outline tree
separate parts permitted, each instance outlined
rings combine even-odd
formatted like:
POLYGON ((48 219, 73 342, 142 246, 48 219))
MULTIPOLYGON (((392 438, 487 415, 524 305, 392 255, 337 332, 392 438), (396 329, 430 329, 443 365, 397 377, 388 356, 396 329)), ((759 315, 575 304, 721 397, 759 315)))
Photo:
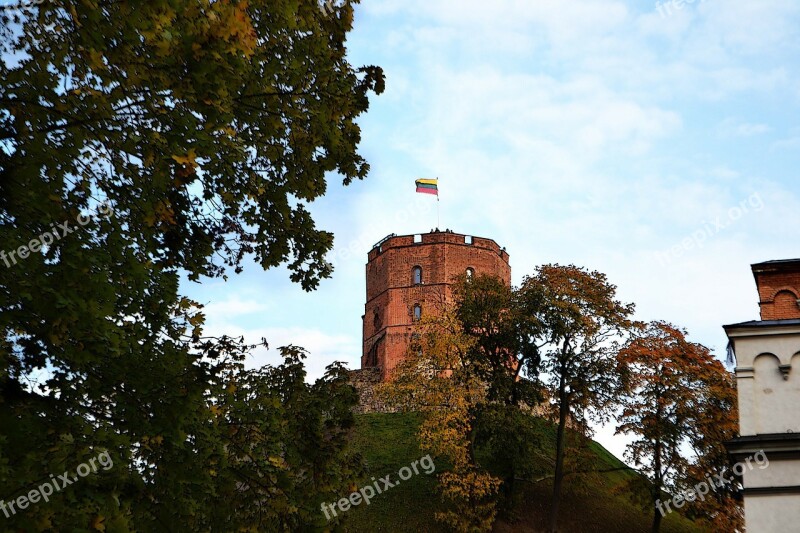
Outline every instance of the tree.
POLYGON ((454 281, 452 308, 464 334, 474 339, 464 356, 473 364, 478 376, 487 386, 487 400, 477 408, 475 420, 478 438, 491 456, 490 462, 504 472, 502 492, 506 509, 513 510, 517 477, 526 472, 530 472, 531 448, 538 444, 538 436, 532 431, 526 414, 521 412, 520 407, 539 405, 544 399, 538 379, 540 356, 541 325, 538 314, 539 301, 507 284, 500 277, 480 274, 472 277, 461 275, 454 281))
MULTIPOLYGON (((326 193, 325 172, 340 171, 346 184, 367 174, 369 166, 355 151, 361 132, 354 120, 368 108, 368 91, 383 91, 383 75, 379 67, 352 68, 345 58, 345 38, 352 25, 353 9, 349 0, 327 15, 312 1, 275 0, 211 2, 207 0, 156 0, 143 9, 126 1, 62 6, 48 2, 23 11, 2 11, 19 19, 20 26, 4 25, 2 51, 20 60, 0 62, 0 129, 3 214, 7 229, 3 245, 20 245, 46 231, 51 223, 71 219, 92 205, 92 198, 108 199, 125 223, 114 226, 114 234, 135 246, 140 259, 168 268, 184 268, 192 278, 223 272, 215 257, 239 269, 243 256, 251 251, 265 268, 287 263, 293 279, 309 290, 331 271, 323 256, 332 246, 332 234, 317 229, 304 205, 326 193)), ((63 248, 58 241, 51 252, 54 256, 63 248)))
POLYGON ((542 369, 558 412, 555 470, 549 524, 551 532, 556 529, 564 474, 565 434, 567 422, 570 418, 580 425, 584 425, 587 415, 603 421, 608 418, 607 408, 613 404, 619 385, 615 370, 616 341, 632 327, 631 316, 634 310, 634 304, 624 304, 616 299, 616 287, 608 282, 605 275, 595 271, 591 272, 575 266, 545 265, 537 268, 535 274, 524 279, 521 290, 528 300, 538 302, 538 314, 544 337, 542 369))
MULTIPOLYGON (((180 295, 179 280, 224 275, 228 266, 238 271, 250 253, 265 268, 286 264, 293 280, 309 291, 332 272, 324 257, 332 245, 332 234, 316 228, 306 205, 326 192, 326 172, 339 172, 345 184, 365 176, 369 167, 356 151, 360 133, 355 119, 368 108, 368 93, 383 90, 383 75, 378 67, 353 68, 346 59, 345 37, 353 22, 352 1, 323 14, 315 2, 283 0, 256 1, 157 0, 146 7, 130 2, 47 3, 1 13, 0 41, 0 250, 5 251, 0 269, 0 498, 7 498, 106 449, 114 459, 114 468, 60 492, 46 505, 38 505, 12 518, 18 528, 150 530, 178 524, 237 524, 254 530, 274 526, 263 521, 271 513, 220 516, 213 503, 223 492, 234 510, 249 493, 230 489, 235 439, 220 414, 249 420, 264 406, 239 403, 227 389, 233 376, 277 402, 285 397, 272 373, 248 374, 238 366, 251 346, 229 339, 204 338, 201 307, 180 295)), ((284 433, 287 438, 314 441, 314 415, 345 431, 347 419, 317 410, 303 418, 300 403, 289 402, 271 412, 276 425, 307 419, 307 425, 284 433)), ((340 405, 338 379, 332 375, 314 391, 317 404, 340 405)), ((291 529, 290 507, 304 508, 291 494, 283 514, 291 529)), ((266 491, 250 501, 270 502, 266 491)), ((292 459, 287 455, 285 469, 294 473, 292 459)))
POLYGON ((457 532, 490 531, 496 515, 496 497, 501 481, 480 467, 476 458, 477 418, 481 407, 487 400, 486 386, 479 376, 484 370, 479 371, 477 365, 482 364, 467 356, 474 347, 475 338, 465 333, 452 308, 446 308, 437 316, 429 315, 421 319, 416 345, 412 346, 407 357, 395 368, 392 381, 385 385, 383 392, 392 403, 404 409, 421 412, 423 417, 419 432, 420 446, 451 464, 451 471, 439 473, 440 492, 450 508, 436 514, 436 518, 457 532))
MULTIPOLYGON (((715 359, 707 363, 710 368, 702 385, 696 391, 695 399, 691 408, 695 415, 695 431, 691 435, 691 446, 694 456, 687 470, 685 478, 679 481, 679 485, 684 488, 694 487, 707 480, 709 474, 733 470, 734 462, 723 445, 738 436, 738 410, 737 393, 735 376, 725 370, 721 363, 715 359)), ((744 517, 741 496, 741 479, 733 479, 730 483, 719 486, 703 500, 694 502, 693 506, 687 510, 687 515, 714 531, 734 533, 744 530, 744 517)))
POLYGON ((665 491, 684 485, 692 473, 705 475, 714 462, 727 461, 722 444, 736 429, 736 415, 732 405, 735 400, 730 375, 705 346, 687 341, 685 331, 665 322, 651 322, 618 353, 619 372, 624 376, 626 388, 618 433, 632 434, 638 437, 628 447, 625 458, 642 466, 650 481, 650 504, 653 511, 652 532, 659 531, 662 518, 666 512, 660 502, 665 491), (694 464, 684 455, 683 450, 694 445, 700 460, 694 464))
POLYGON ((538 404, 542 399, 534 379, 538 376, 540 358, 538 342, 541 332, 541 324, 538 318, 538 301, 528 298, 496 276, 480 274, 472 277, 462 275, 453 282, 453 308, 464 333, 475 339, 467 356, 474 361, 480 376, 489 386, 487 399, 492 402, 500 402, 506 405, 516 407, 522 402, 530 406, 538 404))
MULTIPOLYGON (((212 447, 198 449, 214 470, 212 474, 215 497, 225 504, 213 506, 205 513, 188 513, 184 516, 164 512, 157 522, 162 525, 172 518, 169 530, 234 531, 260 524, 261 528, 276 531, 324 530, 330 526, 320 509, 321 503, 331 501, 346 493, 361 471, 360 459, 350 452, 349 441, 354 422, 353 408, 358 402, 358 395, 349 382, 347 370, 339 363, 330 364, 324 376, 312 384, 306 383, 306 373, 302 361, 306 356, 305 350, 292 346, 281 348, 284 364, 249 372, 235 371, 226 376, 227 385, 215 402, 216 409, 210 425, 228 434, 221 449, 216 440, 201 440, 202 444, 212 443, 212 447)), ((199 466, 205 464, 182 456, 163 462, 166 468, 156 475, 170 478, 186 465, 199 466)), ((179 490, 184 476, 179 471, 174 477, 176 484, 162 483, 162 490, 179 490)))

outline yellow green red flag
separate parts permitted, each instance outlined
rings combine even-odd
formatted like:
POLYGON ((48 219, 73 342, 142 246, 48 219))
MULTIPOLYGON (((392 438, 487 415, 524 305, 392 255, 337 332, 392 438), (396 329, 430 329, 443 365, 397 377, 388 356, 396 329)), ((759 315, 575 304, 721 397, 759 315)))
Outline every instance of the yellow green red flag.
POLYGON ((438 198, 438 179, 418 179, 415 181, 416 187, 416 192, 420 193, 437 195, 438 198))

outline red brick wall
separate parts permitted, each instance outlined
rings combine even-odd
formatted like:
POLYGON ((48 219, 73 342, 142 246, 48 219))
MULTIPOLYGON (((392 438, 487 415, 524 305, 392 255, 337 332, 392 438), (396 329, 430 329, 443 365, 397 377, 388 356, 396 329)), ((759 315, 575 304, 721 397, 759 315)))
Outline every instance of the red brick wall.
POLYGON ((424 314, 438 311, 449 297, 449 285, 455 277, 472 267, 476 275, 483 273, 497 275, 510 284, 509 255, 492 240, 474 237, 470 245, 463 234, 436 232, 419 235, 416 240, 413 235, 391 237, 369 252, 366 270, 366 302, 363 320, 363 339, 362 368, 377 366, 381 367, 384 378, 406 354, 413 330, 412 308, 419 303, 424 314), (413 285, 413 269, 416 265, 422 268, 422 285, 413 285))
POLYGON ((762 263, 753 266, 753 271, 759 293, 761 314, 761 320, 800 319, 800 307, 797 302, 800 297, 800 260, 762 263))

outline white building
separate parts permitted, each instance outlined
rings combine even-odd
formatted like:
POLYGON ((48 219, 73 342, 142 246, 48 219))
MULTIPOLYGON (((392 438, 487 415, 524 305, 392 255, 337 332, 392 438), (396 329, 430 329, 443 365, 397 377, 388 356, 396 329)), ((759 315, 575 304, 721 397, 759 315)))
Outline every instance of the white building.
POLYGON ((743 461, 760 451, 765 452, 770 463, 767 468, 745 469, 743 476, 746 533, 769 533, 800 532, 800 259, 775 261, 752 265, 760 300, 761 320, 724 326, 735 355, 739 413, 739 437, 727 444, 728 452, 738 461, 743 461))

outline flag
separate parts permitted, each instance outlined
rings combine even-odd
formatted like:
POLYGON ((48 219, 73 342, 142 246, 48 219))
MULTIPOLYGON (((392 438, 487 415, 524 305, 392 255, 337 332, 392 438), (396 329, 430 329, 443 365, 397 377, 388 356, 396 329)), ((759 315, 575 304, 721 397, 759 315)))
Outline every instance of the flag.
POLYGON ((416 192, 421 193, 437 195, 438 198, 438 179, 418 179, 415 181, 416 187, 416 192))

